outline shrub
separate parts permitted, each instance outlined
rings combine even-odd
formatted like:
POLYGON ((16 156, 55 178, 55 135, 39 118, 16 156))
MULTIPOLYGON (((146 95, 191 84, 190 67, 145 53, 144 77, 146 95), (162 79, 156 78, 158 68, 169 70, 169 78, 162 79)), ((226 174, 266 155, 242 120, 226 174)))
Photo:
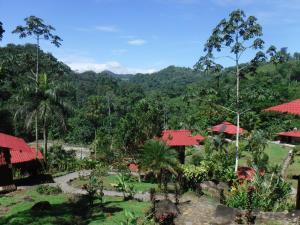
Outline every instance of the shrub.
POLYGON ((121 225, 138 225, 138 217, 132 212, 128 212, 130 211, 125 210, 124 215, 124 221, 121 222, 121 225))
POLYGON ((207 165, 203 162, 202 163, 201 161, 200 166, 190 165, 192 164, 181 165, 181 167, 184 179, 185 179, 188 184, 187 185, 191 188, 195 188, 197 184, 201 183, 202 182, 208 178, 208 173, 209 169, 207 165))
POLYGON ((104 189, 103 178, 107 173, 107 168, 105 165, 99 164, 98 164, 95 168, 90 175, 88 179, 88 183, 83 186, 83 189, 87 191, 88 195, 89 202, 92 207, 93 205, 95 200, 98 199, 99 199, 101 206, 103 206, 103 199, 104 195, 103 190, 104 189))
POLYGON ((134 196, 134 195, 136 192, 134 185, 132 183, 132 177, 130 173, 123 172, 117 175, 118 182, 115 184, 112 185, 119 191, 123 193, 124 200, 128 199, 132 199, 134 196))
POLYGON ((248 209, 250 207, 254 209, 259 209, 265 211, 275 211, 279 209, 281 210, 288 205, 288 200, 289 194, 291 190, 290 184, 286 182, 279 176, 273 173, 274 174, 266 174, 263 176, 257 174, 252 182, 243 182, 242 184, 238 183, 232 186, 231 190, 226 198, 226 205, 232 207, 244 209, 248 209), (251 199, 249 199, 249 190, 251 190, 251 199), (249 201, 251 201, 251 206, 249 206, 249 201))
POLYGON ((39 194, 48 195, 53 195, 62 193, 62 189, 58 186, 43 185, 39 185, 36 189, 36 190, 39 194))

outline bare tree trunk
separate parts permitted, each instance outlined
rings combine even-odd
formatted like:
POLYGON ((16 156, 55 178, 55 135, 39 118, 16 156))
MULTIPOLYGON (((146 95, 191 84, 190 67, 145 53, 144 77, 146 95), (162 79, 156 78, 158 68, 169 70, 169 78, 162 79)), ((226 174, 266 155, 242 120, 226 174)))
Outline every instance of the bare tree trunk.
POLYGON ((47 146, 48 142, 48 133, 46 125, 44 123, 43 131, 44 151, 44 158, 45 162, 47 162, 47 158, 48 150, 47 146))
MULTIPOLYGON (((35 86, 36 84, 36 94, 38 91, 38 82, 39 66, 39 36, 37 36, 37 41, 36 62, 36 76, 35 78, 36 82, 35 86)), ((38 147, 39 149, 38 142, 38 114, 36 111, 35 120, 35 131, 36 147, 36 159, 38 155, 38 147)))
MULTIPOLYGON (((235 167, 235 171, 236 173, 238 169, 239 153, 239 139, 240 121, 240 109, 239 92, 240 80, 239 76, 240 74, 239 65, 239 61, 238 54, 236 54, 236 111, 237 121, 236 138, 236 156, 235 167)), ((237 43, 238 41, 238 37, 236 39, 237 43)))

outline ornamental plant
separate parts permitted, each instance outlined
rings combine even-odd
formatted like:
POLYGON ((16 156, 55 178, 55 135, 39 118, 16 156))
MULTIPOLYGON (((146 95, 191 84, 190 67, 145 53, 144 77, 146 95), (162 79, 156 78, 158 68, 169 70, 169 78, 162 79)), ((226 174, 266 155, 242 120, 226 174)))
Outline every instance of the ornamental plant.
POLYGON ((288 199, 291 189, 291 185, 285 181, 280 175, 274 173, 270 174, 261 175, 257 173, 254 178, 253 181, 249 182, 245 181, 241 183, 236 183, 232 186, 230 191, 225 201, 227 206, 236 208, 245 209, 257 209, 265 211, 275 211, 284 209, 288 203, 288 199), (251 198, 248 197, 249 193, 251 193, 251 198), (252 201, 249 204, 249 199, 252 201), (248 191, 251 190, 251 192, 248 191))
POLYGON ((123 196, 124 200, 131 199, 133 198, 136 192, 135 188, 132 182, 132 178, 130 174, 122 172, 123 173, 118 174, 117 176, 118 182, 115 184, 112 185, 119 191, 123 193, 123 196))
POLYGON ((208 174, 209 168, 207 164, 206 164, 202 161, 199 166, 189 164, 183 165, 181 165, 183 176, 187 183, 190 188, 195 188, 197 184, 201 183, 202 182, 208 178, 208 174))

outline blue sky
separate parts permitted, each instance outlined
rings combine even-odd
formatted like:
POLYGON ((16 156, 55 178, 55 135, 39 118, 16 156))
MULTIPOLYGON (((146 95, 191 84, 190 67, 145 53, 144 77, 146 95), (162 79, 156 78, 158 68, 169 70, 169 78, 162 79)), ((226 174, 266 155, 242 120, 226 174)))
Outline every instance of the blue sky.
MULTIPOLYGON (((91 69, 98 72, 106 69, 119 73, 153 72, 171 65, 192 67, 203 53, 203 45, 214 27, 221 19, 226 17, 233 9, 242 8, 247 14, 256 16, 263 27, 264 38, 267 46, 273 44, 278 47, 287 47, 290 52, 300 51, 300 0, 170 0, 25 0, 0 0, 0 19, 4 24, 6 32, 1 46, 10 43, 19 43, 32 42, 34 39, 19 40, 16 35, 10 34, 16 25, 24 24, 23 18, 33 15, 43 18, 46 23, 54 26, 58 35, 62 37, 63 43, 59 49, 46 42, 42 42, 41 46, 43 50, 51 52, 56 57, 70 66, 74 70, 82 71, 91 69)), ((227 66, 232 63, 223 59, 221 63, 227 66)), ((251 54, 245 56, 244 61, 250 58, 251 54)))

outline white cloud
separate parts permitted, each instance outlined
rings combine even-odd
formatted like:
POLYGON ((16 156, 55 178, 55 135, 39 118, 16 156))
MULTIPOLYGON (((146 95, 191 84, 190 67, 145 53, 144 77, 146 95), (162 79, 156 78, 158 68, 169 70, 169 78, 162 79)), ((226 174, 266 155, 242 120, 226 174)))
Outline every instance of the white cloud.
POLYGON ((101 72, 105 70, 108 70, 115 73, 120 74, 126 74, 147 73, 152 73, 157 71, 158 69, 154 67, 152 68, 137 68, 127 67, 121 64, 120 62, 116 61, 110 61, 102 63, 97 63, 94 59, 89 57, 85 55, 81 55, 81 54, 75 52, 68 55, 62 55, 58 58, 63 62, 69 66, 72 70, 79 72, 90 71, 101 72))
POLYGON ((118 32, 118 29, 114 26, 97 26, 94 28, 98 31, 105 32, 118 32))
POLYGON ((146 40, 140 39, 136 39, 128 41, 128 44, 136 46, 140 46, 145 44, 148 42, 146 40))
POLYGON ((146 73, 152 73, 158 70, 154 68, 145 69, 141 68, 129 68, 124 66, 120 63, 116 61, 109 61, 111 62, 99 63, 91 63, 93 62, 86 63, 76 62, 72 63, 68 63, 68 67, 69 66, 75 71, 79 72, 90 71, 101 72, 105 70, 108 70, 115 73, 120 74, 127 74, 146 73))

